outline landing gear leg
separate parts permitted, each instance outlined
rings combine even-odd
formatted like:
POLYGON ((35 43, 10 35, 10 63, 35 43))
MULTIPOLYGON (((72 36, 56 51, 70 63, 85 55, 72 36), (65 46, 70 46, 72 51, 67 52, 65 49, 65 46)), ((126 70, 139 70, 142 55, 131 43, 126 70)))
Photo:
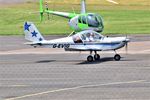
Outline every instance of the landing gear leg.
POLYGON ((115 53, 114 60, 116 61, 120 61, 121 57, 120 55, 116 53, 116 51, 114 49, 115 53))
POLYGON ((97 60, 95 61, 100 60, 100 56, 101 55, 97 54, 97 51, 93 51, 95 52, 94 59, 97 60))

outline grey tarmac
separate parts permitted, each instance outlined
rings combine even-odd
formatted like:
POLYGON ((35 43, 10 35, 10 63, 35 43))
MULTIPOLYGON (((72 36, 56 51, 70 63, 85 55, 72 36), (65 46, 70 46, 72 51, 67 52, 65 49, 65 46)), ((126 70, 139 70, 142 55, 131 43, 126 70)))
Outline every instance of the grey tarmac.
MULTIPOLYGON (((114 53, 110 52, 99 52, 102 60, 90 63, 86 61, 86 57, 88 56, 89 52, 66 52, 62 50, 57 49, 33 48, 22 43, 26 42, 23 37, 19 36, 0 36, 0 100, 149 100, 150 98, 150 38, 149 40, 150 35, 129 35, 132 39, 130 44, 129 42, 129 50, 127 56, 125 53, 124 48, 118 51, 122 57, 121 61, 114 61, 113 59, 114 53)), ((58 38, 64 36, 47 36, 48 39, 58 38)))

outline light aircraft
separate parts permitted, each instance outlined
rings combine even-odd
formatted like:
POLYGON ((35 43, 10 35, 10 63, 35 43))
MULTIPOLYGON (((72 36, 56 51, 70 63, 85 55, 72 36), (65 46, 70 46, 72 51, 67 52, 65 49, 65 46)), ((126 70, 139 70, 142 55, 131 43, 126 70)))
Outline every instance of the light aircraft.
MULTIPOLYGON (((86 30, 93 30, 98 32, 102 32, 104 28, 103 21, 102 17, 98 14, 94 13, 87 13, 86 11, 86 7, 85 0, 81 0, 81 12, 80 14, 76 14, 74 11, 74 13, 62 12, 49 10, 48 5, 46 2, 46 7, 44 10, 43 5, 43 0, 40 0, 40 16, 41 22, 43 18, 43 14, 46 13, 47 13, 49 17, 49 14, 51 14, 59 16, 66 18, 70 19, 69 20, 69 22, 68 22, 70 27, 73 31, 72 33, 78 32, 86 30)), ((110 2, 112 3, 117 4, 118 4, 118 3, 112 0, 105 0, 110 2)))
MULTIPOLYGON (((91 54, 87 57, 87 61, 91 62, 95 60, 100 60, 100 55, 96 52, 99 51, 107 51, 112 50, 114 51, 123 47, 126 45, 127 46, 128 41, 129 43, 129 39, 126 37, 106 37, 102 35, 95 31, 91 30, 87 30, 79 32, 77 34, 67 37, 51 40, 45 40, 44 38, 33 23, 31 22, 25 22, 24 27, 25 39, 31 41, 27 43, 24 44, 30 45, 34 47, 38 47, 53 48, 64 48, 65 51, 89 51, 90 53, 91 54), (92 51, 93 52, 95 53, 93 57, 92 55, 92 51)), ((114 60, 119 61, 121 57, 120 55, 115 52, 114 60)))

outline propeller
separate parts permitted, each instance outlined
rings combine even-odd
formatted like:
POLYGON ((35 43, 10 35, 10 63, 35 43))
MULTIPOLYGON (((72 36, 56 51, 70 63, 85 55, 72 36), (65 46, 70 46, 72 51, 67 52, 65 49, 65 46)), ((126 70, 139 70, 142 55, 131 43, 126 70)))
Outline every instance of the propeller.
MULTIPOLYGON (((43 15, 45 10, 49 10, 49 8, 48 8, 48 3, 52 3, 52 1, 51 0, 46 0, 46 4, 45 4, 45 10, 43 9, 43 0, 40 0, 40 19, 42 21, 43 20, 43 15)), ((112 0, 105 0, 111 3, 113 3, 113 4, 119 4, 118 2, 112 0)), ((50 19, 49 13, 47 13, 47 16, 48 16, 48 21, 50 19)), ((85 11, 83 11, 84 13, 85 11)), ((82 1, 85 1, 85 0, 82 1)), ((84 3, 84 2, 83 3, 84 3)), ((83 4, 84 5, 84 4, 83 4)), ((84 8, 85 8, 85 7, 84 8)))
POLYGON ((128 54, 128 45, 129 39, 127 37, 127 33, 126 35, 125 48, 126 54, 128 54))
POLYGON ((126 42, 125 47, 126 54, 128 54, 128 42, 126 42))

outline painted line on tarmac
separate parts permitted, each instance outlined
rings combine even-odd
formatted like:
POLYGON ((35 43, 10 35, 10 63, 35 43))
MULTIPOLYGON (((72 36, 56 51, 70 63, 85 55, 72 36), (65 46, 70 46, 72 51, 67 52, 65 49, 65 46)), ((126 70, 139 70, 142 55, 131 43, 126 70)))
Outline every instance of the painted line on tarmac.
POLYGON ((147 80, 137 80, 135 81, 131 81, 123 82, 119 82, 107 83, 103 84, 89 85, 78 86, 69 88, 66 88, 54 90, 42 92, 33 94, 30 94, 22 96, 12 98, 6 99, 4 100, 16 100, 25 98, 30 97, 42 95, 44 94, 55 93, 64 91, 73 90, 84 88, 96 87, 101 86, 117 85, 125 84, 129 84, 138 83, 144 82, 147 80))
POLYGON ((29 85, 0 85, 0 87, 12 87, 14 88, 17 87, 15 88, 20 87, 29 87, 29 85))

